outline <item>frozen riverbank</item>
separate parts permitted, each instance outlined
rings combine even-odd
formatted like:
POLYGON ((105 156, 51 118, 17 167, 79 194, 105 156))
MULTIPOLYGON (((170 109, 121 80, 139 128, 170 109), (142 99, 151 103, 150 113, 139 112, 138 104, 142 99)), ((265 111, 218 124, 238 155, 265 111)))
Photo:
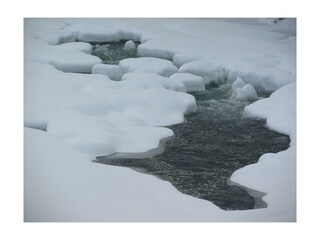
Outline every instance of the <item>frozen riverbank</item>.
MULTIPOLYGON (((231 179, 243 185, 268 193, 265 198, 269 207, 263 210, 236 212, 224 212, 208 202, 186 196, 178 192, 168 183, 130 171, 108 166, 98 169, 93 163, 79 159, 92 159, 96 156, 111 154, 115 152, 142 152, 156 147, 160 139, 172 135, 172 131, 162 126, 183 122, 183 113, 195 110, 195 101, 193 97, 185 93, 180 82, 167 80, 167 75, 160 77, 153 75, 169 68, 172 75, 174 68, 159 64, 154 73, 133 73, 131 80, 115 82, 104 75, 69 73, 86 71, 102 61, 89 55, 90 49, 82 43, 55 45, 59 43, 77 40, 93 41, 120 40, 139 40, 143 43, 138 48, 139 56, 173 59, 178 72, 186 72, 201 76, 206 82, 217 82, 226 77, 231 81, 240 76, 260 91, 274 91, 295 80, 295 38, 255 26, 210 20, 133 20, 129 22, 124 19, 90 20, 26 20, 25 43, 25 127, 46 129, 46 133, 27 128, 25 136, 26 151, 25 158, 25 220, 32 221, 202 221, 295 221, 295 129, 279 125, 284 117, 289 120, 290 126, 295 126, 295 106, 285 101, 295 102, 295 92, 293 88, 276 91, 264 107, 248 108, 247 113, 268 119, 267 125, 289 135, 291 139, 291 148, 283 153, 265 156, 261 162, 252 166, 250 172, 244 172, 248 167, 236 172, 231 179), (278 158, 283 159, 280 169, 274 161, 278 158), (268 171, 272 172, 273 183, 268 182, 268 171), (276 190, 274 182, 279 183, 276 190)), ((129 63, 128 72, 136 71, 136 67, 129 63)))

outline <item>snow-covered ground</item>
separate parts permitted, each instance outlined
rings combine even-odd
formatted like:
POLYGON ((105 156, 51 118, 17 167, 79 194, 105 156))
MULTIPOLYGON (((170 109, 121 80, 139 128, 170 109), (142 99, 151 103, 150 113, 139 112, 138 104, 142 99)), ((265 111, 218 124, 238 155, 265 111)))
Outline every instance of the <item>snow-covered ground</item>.
POLYGON ((25 26, 25 209, 25 221, 296 221, 296 180, 295 97, 296 55, 295 21, 291 19, 284 20, 279 24, 253 19, 246 21, 203 19, 25 19, 25 26), (164 126, 183 122, 185 113, 196 110, 195 98, 185 92, 191 89, 203 90, 203 83, 233 81, 240 77, 246 83, 237 91, 242 94, 265 91, 274 93, 269 98, 260 100, 246 107, 244 114, 250 117, 266 118, 269 128, 289 135, 291 140, 290 148, 283 152, 263 155, 257 164, 250 165, 236 171, 230 181, 268 194, 263 198, 268 204, 268 208, 243 211, 223 211, 210 202, 179 193, 170 183, 129 169, 92 163, 94 157, 119 152, 143 152, 157 147, 161 139, 172 136, 173 132, 164 126), (143 43, 138 46, 139 59, 128 59, 120 62, 118 72, 123 72, 122 81, 113 81, 109 77, 113 70, 100 65, 101 60, 91 55, 91 45, 77 41, 98 41, 139 40, 143 43), (181 80, 181 76, 190 77, 188 81, 181 80))

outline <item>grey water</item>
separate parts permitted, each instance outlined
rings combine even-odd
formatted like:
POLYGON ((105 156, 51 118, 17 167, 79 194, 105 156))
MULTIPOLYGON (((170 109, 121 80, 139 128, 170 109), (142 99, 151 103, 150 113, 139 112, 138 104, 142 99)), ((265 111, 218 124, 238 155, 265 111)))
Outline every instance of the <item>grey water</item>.
MULTIPOLYGON (((95 42, 91 42, 92 48, 92 55, 96 56, 103 60, 104 65, 105 64, 119 64, 120 61, 127 58, 137 58, 137 49, 125 50, 123 49, 125 44, 125 41, 121 41, 119 42, 99 42, 101 43, 95 42)), ((135 42, 136 47, 141 43, 139 42, 135 42)))
MULTIPOLYGON (((198 110, 185 116, 185 122, 168 127, 173 130, 175 137, 165 143, 165 147, 153 155, 125 155, 98 157, 94 162, 118 166, 128 167, 144 173, 153 175, 170 182, 180 191, 195 197, 208 200, 224 210, 237 210, 252 209, 257 207, 257 202, 261 203, 261 199, 251 196, 247 190, 236 185, 231 185, 229 179, 233 172, 249 164, 256 163, 261 155, 268 152, 277 152, 287 149, 290 141, 288 136, 272 131, 266 127, 264 120, 243 117, 244 107, 253 102, 245 101, 229 101, 231 84, 225 84, 220 86, 208 86, 205 92, 192 93, 197 100, 198 110)), ((136 52, 129 53, 123 50, 124 43, 108 43, 102 44, 94 45, 93 54, 102 58, 105 63, 116 64, 122 59, 130 57, 137 57, 136 52)))

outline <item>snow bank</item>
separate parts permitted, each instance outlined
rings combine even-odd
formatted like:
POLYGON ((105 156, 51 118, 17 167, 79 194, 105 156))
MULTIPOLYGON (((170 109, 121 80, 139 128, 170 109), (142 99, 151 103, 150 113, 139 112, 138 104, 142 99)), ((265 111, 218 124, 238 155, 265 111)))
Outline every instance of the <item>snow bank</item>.
POLYGON ((135 43, 131 40, 130 40, 126 42, 123 49, 126 50, 131 50, 136 49, 135 43))
POLYGON ((188 221, 210 220, 211 212, 222 212, 210 202, 194 198, 179 192, 169 183, 149 175, 139 173, 127 168, 117 167, 91 163, 89 157, 65 146, 59 139, 41 131, 25 128, 25 163, 24 182, 25 186, 24 193, 24 211, 25 221, 188 221))
POLYGON ((289 135, 292 141, 296 140, 295 139, 296 113, 296 83, 291 83, 281 88, 275 92, 271 94, 269 98, 262 99, 248 106, 244 109, 244 113, 246 116, 255 117, 266 119, 268 126, 272 129, 285 134, 289 135))
MULTIPOLYGON (((93 65, 103 62, 98 57, 87 54, 82 51, 76 50, 70 50, 70 47, 73 48, 75 47, 68 45, 69 50, 64 49, 60 50, 50 48, 46 49, 33 49, 31 54, 25 54, 25 59, 31 61, 46 63, 50 64, 54 66, 58 69, 65 72, 86 73, 91 73, 93 65)), ((65 48, 65 46, 62 47, 65 48)))
POLYGON ((119 64, 124 73, 133 72, 149 72, 156 73, 165 77, 168 77, 178 71, 177 67, 174 66, 172 62, 164 59, 160 59, 151 57, 143 57, 139 58, 131 58, 122 60, 119 64))
POLYGON ((83 52, 87 54, 91 54, 92 50, 92 48, 91 44, 82 42, 69 42, 71 43, 66 43, 55 46, 53 46, 53 49, 55 49, 63 51, 72 51, 74 50, 83 52))
POLYGON ((254 63, 250 61, 246 62, 237 63, 229 67, 228 81, 234 81, 238 76, 247 83, 249 83, 255 87, 258 91, 263 92, 272 92, 290 83, 295 81, 293 74, 288 71, 281 68, 260 64, 262 63, 254 63))
POLYGON ((131 80, 125 84, 128 86, 136 87, 135 86, 151 88, 159 88, 159 87, 163 88, 163 87, 169 90, 177 91, 182 92, 186 92, 186 88, 184 84, 178 81, 173 81, 168 78, 159 75, 155 73, 135 72, 131 72, 123 75, 122 80, 131 80))
POLYGON ((296 143, 296 125, 295 121, 296 111, 295 105, 296 97, 296 83, 291 83, 274 92, 269 98, 262 99, 250 105, 245 108, 245 115, 252 117, 266 118, 267 126, 276 131, 289 135, 291 140, 290 147, 288 150, 278 153, 269 153, 265 154, 259 159, 258 163, 250 165, 238 170, 231 175, 231 180, 249 188, 268 193, 263 199, 268 203, 268 208, 273 209, 277 209, 282 212, 284 220, 288 221, 296 220, 296 143))
POLYGON ((133 33, 129 30, 125 30, 106 24, 100 24, 80 23, 75 23, 65 27, 65 30, 67 30, 75 34, 76 38, 79 41, 90 42, 111 42, 123 40, 129 40, 131 39, 135 41, 139 41, 139 35, 133 33))
POLYGON ((110 79, 118 81, 121 80, 123 73, 121 69, 118 65, 102 64, 97 64, 93 66, 92 70, 92 74, 100 74, 108 76, 110 79))
POLYGON ((179 68, 179 72, 182 73, 189 73, 200 76, 204 79, 205 83, 208 84, 212 82, 216 84, 221 84, 225 82, 226 78, 226 74, 225 70, 221 65, 211 61, 200 60, 202 61, 194 61, 183 65, 179 68))
POLYGON ((189 73, 176 73, 172 75, 171 74, 170 79, 183 83, 185 87, 187 92, 205 91, 205 84, 203 78, 189 73))

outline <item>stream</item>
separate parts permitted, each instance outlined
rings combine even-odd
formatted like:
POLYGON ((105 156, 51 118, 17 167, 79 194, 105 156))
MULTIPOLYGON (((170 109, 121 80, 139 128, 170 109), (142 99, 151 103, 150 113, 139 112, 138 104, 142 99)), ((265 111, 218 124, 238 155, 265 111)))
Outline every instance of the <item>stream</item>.
MULTIPOLYGON (((269 152, 274 153, 285 150, 289 147, 290 140, 288 136, 272 131, 266 127, 265 120, 252 119, 243 116, 244 107, 253 102, 247 101, 235 101, 230 99, 231 84, 224 84, 219 86, 208 86, 204 92, 190 93, 195 96, 198 108, 196 112, 185 116, 185 122, 168 127, 176 134, 174 138, 165 142, 165 149, 155 155, 135 156, 114 155, 96 158, 95 162, 118 166, 128 167, 144 173, 153 175, 170 182, 181 192, 199 198, 208 200, 224 210, 242 210, 267 206, 261 200, 263 193, 253 196, 246 190, 238 186, 230 184, 229 179, 233 172, 249 164, 256 163, 262 154, 269 152)), ((123 43, 94 45, 92 54, 101 58, 106 64, 117 64, 122 59, 130 57, 136 57, 136 50, 122 53, 123 43)))

